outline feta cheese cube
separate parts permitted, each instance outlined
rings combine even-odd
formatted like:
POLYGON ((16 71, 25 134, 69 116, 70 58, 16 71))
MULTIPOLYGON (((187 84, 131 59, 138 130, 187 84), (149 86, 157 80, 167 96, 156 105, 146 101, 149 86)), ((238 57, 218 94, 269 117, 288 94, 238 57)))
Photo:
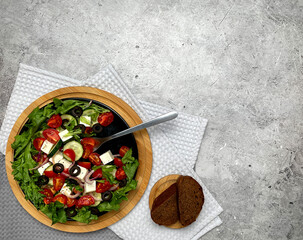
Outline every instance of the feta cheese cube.
POLYGON ((74 136, 66 136, 68 137, 64 136, 70 132, 66 129, 65 130, 59 133, 59 135, 62 141, 64 142, 72 138, 74 136))
POLYGON ((90 127, 91 123, 91 117, 89 116, 81 116, 80 119, 79 124, 82 124, 86 127, 90 127))
POLYGON ((114 160, 114 157, 110 150, 106 152, 100 156, 100 158, 103 164, 105 165, 109 163, 114 160))
POLYGON ((49 154, 54 144, 53 144, 47 140, 45 140, 42 145, 41 147, 41 151, 42 151, 47 154, 49 154))
POLYGON ((49 162, 47 162, 47 163, 37 169, 41 176, 42 174, 43 176, 44 171, 52 164, 49 162))
POLYGON ((89 184, 85 182, 85 187, 84 185, 85 190, 84 194, 91 192, 97 191, 96 190, 96 182, 94 179, 91 184, 89 184))
POLYGON ((60 192, 65 195, 67 195, 65 196, 71 195, 72 192, 69 187, 68 188, 66 183, 65 182, 60 191, 60 192))
POLYGON ((49 159, 53 164, 56 164, 57 163, 64 158, 63 155, 64 154, 60 151, 58 151, 54 156, 49 159))
POLYGON ((69 166, 73 163, 69 161, 64 159, 62 159, 58 162, 62 164, 63 164, 65 169, 71 167, 69 166))
POLYGON ((89 171, 85 168, 80 166, 78 166, 80 169, 81 170, 79 175, 76 177, 79 179, 83 182, 84 182, 84 179, 86 175, 88 172, 89 171))

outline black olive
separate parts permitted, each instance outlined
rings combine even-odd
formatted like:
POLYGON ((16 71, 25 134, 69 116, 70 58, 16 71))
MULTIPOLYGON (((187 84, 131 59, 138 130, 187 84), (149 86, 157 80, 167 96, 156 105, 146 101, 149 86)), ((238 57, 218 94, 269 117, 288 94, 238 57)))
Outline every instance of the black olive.
POLYGON ((102 124, 97 123, 95 124, 94 124, 92 128, 93 132, 97 133, 101 133, 103 129, 104 128, 100 125, 102 124))
POLYGON ((126 186, 127 182, 127 181, 128 180, 124 179, 119 182, 119 186, 122 187, 126 186))
POLYGON ((73 115, 75 117, 80 117, 82 115, 83 111, 81 107, 77 106, 75 107, 71 110, 71 115, 73 115))
POLYGON ((60 173, 64 171, 64 165, 60 163, 57 163, 53 165, 53 171, 56 173, 60 173))
POLYGON ((43 175, 41 177, 40 175, 36 184, 39 186, 42 186, 48 184, 49 180, 49 178, 47 176, 43 175))
POLYGON ((80 167, 79 167, 76 165, 72 167, 69 171, 71 176, 75 177, 79 175, 81 171, 80 167))
POLYGON ((62 126, 61 124, 62 129, 66 129, 65 125, 70 121, 67 119, 63 119, 62 122, 62 126))
POLYGON ((92 207, 90 208, 91 214, 93 214, 99 216, 100 212, 97 207, 92 207))
POLYGON ((69 178, 67 181, 72 185, 78 185, 78 182, 76 180, 69 178))
POLYGON ((70 207, 65 209, 66 213, 66 216, 70 218, 76 216, 77 214, 77 212, 74 206, 72 207, 70 207))
POLYGON ((107 191, 103 193, 102 193, 101 197, 102 195, 102 200, 105 201, 110 201, 112 198, 112 192, 108 191, 107 191))
POLYGON ((83 135, 84 132, 85 134, 85 129, 86 129, 84 125, 82 124, 79 124, 73 128, 76 129, 80 128, 83 135))

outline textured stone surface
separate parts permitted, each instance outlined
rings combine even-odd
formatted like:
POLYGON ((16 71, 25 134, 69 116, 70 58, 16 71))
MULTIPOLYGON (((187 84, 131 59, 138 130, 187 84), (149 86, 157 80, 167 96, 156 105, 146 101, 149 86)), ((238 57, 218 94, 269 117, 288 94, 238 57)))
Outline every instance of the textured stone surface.
POLYGON ((196 167, 197 172, 225 210, 221 215, 224 224, 206 235, 202 239, 301 239, 303 234, 302 222, 303 218, 303 139, 303 100, 303 1, 135 1, 58 1, 38 0, 28 1, 2 1, 0 8, 0 125, 14 84, 20 62, 79 79, 85 79, 107 63, 112 63, 136 95, 141 99, 168 106, 178 110, 208 118, 209 124, 201 149, 196 167))

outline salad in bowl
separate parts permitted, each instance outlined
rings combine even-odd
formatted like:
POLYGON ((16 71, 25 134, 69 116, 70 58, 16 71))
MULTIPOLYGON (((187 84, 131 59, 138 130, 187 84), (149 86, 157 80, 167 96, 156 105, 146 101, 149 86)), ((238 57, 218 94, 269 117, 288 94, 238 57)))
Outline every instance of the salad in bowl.
POLYGON ((52 102, 40 109, 36 108, 28 115, 28 120, 11 146, 14 151, 14 159, 12 163, 13 175, 23 192, 26 199, 30 201, 34 206, 52 220, 52 224, 70 221, 77 221, 83 223, 87 223, 110 211, 115 211, 119 210, 121 202, 126 199, 129 191, 136 189, 137 183, 135 179, 137 169, 139 165, 134 138, 129 140, 130 136, 121 141, 105 144, 97 152, 93 151, 95 144, 94 136, 104 137, 119 131, 114 126, 116 121, 122 121, 115 112, 94 102, 82 99, 61 99, 54 98, 52 102))

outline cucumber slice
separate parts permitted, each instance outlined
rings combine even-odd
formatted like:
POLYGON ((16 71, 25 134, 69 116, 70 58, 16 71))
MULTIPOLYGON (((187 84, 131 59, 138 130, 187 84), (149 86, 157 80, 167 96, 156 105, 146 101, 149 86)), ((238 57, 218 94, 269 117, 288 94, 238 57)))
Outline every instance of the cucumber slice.
POLYGON ((56 146, 55 144, 51 151, 48 155, 48 158, 50 158, 55 155, 62 145, 63 143, 61 139, 57 142, 56 146))
POLYGON ((72 115, 66 114, 62 114, 64 115, 61 115, 62 120, 68 120, 68 122, 64 124, 65 128, 67 126, 71 126, 71 125, 75 126, 77 125, 77 121, 72 115))
MULTIPOLYGON (((102 197, 101 198, 101 193, 93 192, 92 193, 93 197, 96 199, 101 199, 102 197)), ((102 200, 95 200, 95 203, 92 205, 89 206, 94 207, 95 207, 99 205, 101 201, 102 200)))
POLYGON ((74 150, 76 156, 75 161, 79 160, 82 157, 83 153, 83 148, 81 144, 79 142, 75 141, 71 141, 67 143, 66 143, 63 148, 63 153, 66 149, 70 149, 74 150))
POLYGON ((53 171, 53 165, 51 164, 50 166, 45 169, 45 171, 53 171))
POLYGON ((84 111, 83 112, 82 116, 90 116, 91 118, 92 123, 91 125, 95 124, 97 122, 98 114, 99 116, 98 112, 93 109, 88 109, 84 111))

